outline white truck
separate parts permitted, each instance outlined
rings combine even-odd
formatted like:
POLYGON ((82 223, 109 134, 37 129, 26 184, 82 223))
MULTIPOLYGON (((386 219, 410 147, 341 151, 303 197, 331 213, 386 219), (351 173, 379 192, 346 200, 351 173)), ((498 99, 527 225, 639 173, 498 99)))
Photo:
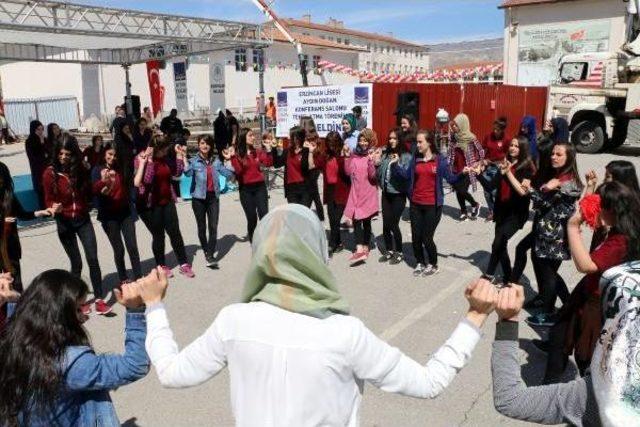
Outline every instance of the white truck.
POLYGON ((638 37, 639 18, 638 11, 638 0, 633 0, 628 3, 629 17, 627 31, 627 43, 621 50, 596 53, 581 53, 564 55, 560 60, 556 82, 550 86, 546 112, 547 120, 557 117, 565 118, 569 124, 571 132, 571 139, 579 152, 594 153, 604 150, 616 148, 625 143, 636 145, 640 145, 640 37, 638 37))
POLYGON ((632 71, 636 67, 630 62, 639 59, 622 52, 568 54, 561 59, 558 76, 558 82, 550 86, 547 109, 547 119, 562 117, 568 121, 571 132, 571 139, 580 153, 595 153, 603 150, 616 148, 626 142, 630 144, 640 144, 640 113, 635 112, 640 110, 640 80, 636 83, 636 72, 632 71))

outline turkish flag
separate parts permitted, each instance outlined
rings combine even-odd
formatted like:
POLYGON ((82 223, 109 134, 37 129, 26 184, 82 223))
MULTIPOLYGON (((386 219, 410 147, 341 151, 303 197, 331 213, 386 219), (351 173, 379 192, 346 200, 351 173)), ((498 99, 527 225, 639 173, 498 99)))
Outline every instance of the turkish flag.
POLYGON ((159 112, 162 111, 164 98, 164 87, 161 86, 159 72, 159 61, 153 60, 146 62, 151 102, 151 109, 155 118, 159 112))

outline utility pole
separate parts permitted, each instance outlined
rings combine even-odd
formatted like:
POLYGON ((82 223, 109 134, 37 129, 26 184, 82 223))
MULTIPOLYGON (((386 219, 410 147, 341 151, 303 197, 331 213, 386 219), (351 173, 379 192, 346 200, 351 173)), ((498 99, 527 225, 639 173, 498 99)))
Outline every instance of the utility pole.
POLYGON ((286 37, 289 42, 293 44, 296 48, 299 63, 303 86, 308 86, 307 63, 306 55, 303 52, 302 43, 294 37, 292 33, 284 22, 279 19, 271 7, 266 4, 264 0, 253 0, 253 2, 264 14, 269 21, 273 21, 274 26, 286 37))

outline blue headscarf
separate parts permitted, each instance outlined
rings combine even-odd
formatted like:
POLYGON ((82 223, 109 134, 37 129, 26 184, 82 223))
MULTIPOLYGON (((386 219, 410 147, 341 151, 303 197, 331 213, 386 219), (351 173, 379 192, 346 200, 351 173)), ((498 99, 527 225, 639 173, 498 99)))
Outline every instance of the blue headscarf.
POLYGON ((525 136, 529 141, 530 147, 530 155, 535 161, 538 157, 537 141, 536 124, 536 118, 530 115, 526 115, 522 120, 521 125, 520 135, 525 136))
POLYGON ((569 125, 566 119, 562 118, 555 118, 551 120, 553 132, 552 138, 555 144, 560 142, 565 143, 569 143, 569 125))

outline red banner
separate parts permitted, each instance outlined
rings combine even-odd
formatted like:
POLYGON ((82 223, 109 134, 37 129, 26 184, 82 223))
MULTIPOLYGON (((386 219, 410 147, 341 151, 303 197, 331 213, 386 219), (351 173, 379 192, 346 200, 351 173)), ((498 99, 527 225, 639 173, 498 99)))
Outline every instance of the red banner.
POLYGON ((151 107, 154 118, 163 109, 164 93, 164 87, 160 85, 159 67, 161 62, 154 60, 146 62, 151 102, 151 107))

